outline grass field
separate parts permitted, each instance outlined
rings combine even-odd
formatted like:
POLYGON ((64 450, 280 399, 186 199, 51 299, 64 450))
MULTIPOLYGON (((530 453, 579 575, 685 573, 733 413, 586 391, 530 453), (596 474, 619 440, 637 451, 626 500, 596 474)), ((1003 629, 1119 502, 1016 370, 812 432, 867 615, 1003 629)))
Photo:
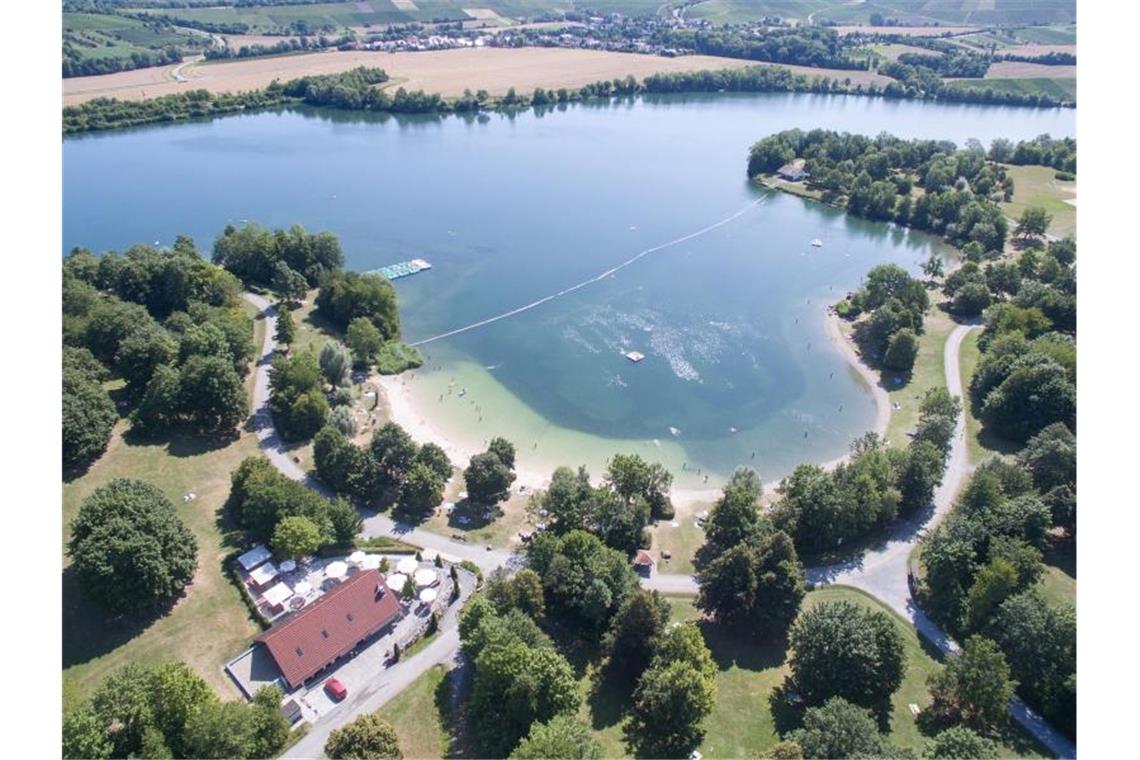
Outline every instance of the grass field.
MULTIPOLYGON (((907 433, 916 429, 919 412, 919 404, 926 391, 932 388, 945 387, 944 351, 947 338, 956 325, 949 315, 934 305, 924 319, 924 332, 919 341, 919 352, 911 375, 905 385, 895 388, 888 385, 888 393, 892 406, 891 417, 885 435, 893 447, 903 448, 911 441, 907 433)), ((935 291, 930 293, 932 302, 937 303, 941 294, 935 291)))
POLYGON ((1048 229, 1049 233, 1060 237, 1075 236, 1077 228, 1077 206, 1067 201, 1076 201, 1076 182, 1059 181, 1055 178, 1056 170, 1049 167, 1035 166, 1008 166, 1007 170, 1014 181, 1014 194, 1011 202, 1000 204, 1006 215, 1013 219, 1018 219, 1026 208, 1035 206, 1044 208, 1053 218, 1048 229))
POLYGON ((1051 604, 1057 605, 1066 604, 1075 604, 1077 591, 1076 580, 1061 569, 1051 565, 1046 565, 1044 573, 1038 587, 1043 597, 1051 604))
POLYGON ((1038 94, 1045 95, 1071 102, 1076 101, 1076 78, 1018 78, 988 79, 966 79, 946 80, 946 86, 962 89, 983 90, 989 89, 997 93, 1038 94))
POLYGON ((661 520, 656 526, 649 527, 651 537, 651 548, 658 561, 659 572, 685 574, 694 572, 693 559, 696 552, 705 541, 705 531, 698 527, 695 521, 696 515, 705 510, 712 510, 714 502, 692 502, 676 506, 676 513, 672 521, 661 520), (671 556, 666 560, 661 554, 667 550, 671 556))
MULTIPOLYGON (((160 442, 138 443, 123 435, 129 425, 124 421, 117 425, 106 453, 83 475, 63 484, 63 540, 66 545, 69 523, 75 518, 82 500, 96 488, 117 477, 140 478, 160 487, 175 505, 182 519, 195 535, 199 544, 198 570, 185 595, 164 616, 110 620, 83 597, 66 566, 63 573, 63 691, 65 708, 79 704, 108 673, 130 662, 149 664, 177 660, 186 662, 227 700, 238 694, 222 670, 224 663, 242 651, 259 628, 250 618, 238 590, 223 572, 221 560, 237 547, 231 542, 221 510, 230 490, 230 474, 244 458, 259 452, 255 436, 245 432, 227 446, 179 432, 160 442), (197 497, 188 503, 182 497, 192 491, 197 497)), ((262 324, 257 321, 255 341, 260 345, 262 324)))
MULTIPOLYGON (((778 723, 768 699, 788 674, 786 647, 780 644, 764 643, 726 631, 714 625, 700 623, 718 668, 716 705, 706 721, 706 736, 698 750, 707 758, 757 757, 779 740, 778 723)), ((448 715, 454 676, 438 666, 422 676, 379 713, 395 727, 405 757, 443 757, 462 746, 459 724, 448 715)), ((908 705, 912 703, 925 707, 931 702, 925 679, 939 667, 910 625, 858 590, 832 586, 807 594, 805 609, 825 601, 847 600, 889 614, 903 637, 907 666, 904 683, 892 698, 888 737, 897 744, 920 752, 924 741, 908 705)), ((579 716, 592 728, 605 757, 629 757, 623 734, 630 696, 607 686, 595 691, 592 680, 597 666, 596 651, 590 646, 573 646, 567 655, 578 675, 584 703, 579 716)), ((691 597, 668 597, 674 621, 700 620, 691 597)), ((1032 754, 1035 748, 1021 734, 1009 735, 1003 746, 1002 757, 1032 754)))

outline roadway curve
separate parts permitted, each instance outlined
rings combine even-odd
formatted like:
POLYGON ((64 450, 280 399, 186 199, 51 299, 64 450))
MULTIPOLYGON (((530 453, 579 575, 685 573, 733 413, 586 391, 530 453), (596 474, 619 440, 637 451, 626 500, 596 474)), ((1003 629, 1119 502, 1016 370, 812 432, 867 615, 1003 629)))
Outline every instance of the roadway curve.
MULTIPOLYGON (((960 417, 953 437, 942 484, 936 491, 931 508, 899 524, 889 539, 857 559, 806 570, 807 580, 817 585, 839 584, 851 586, 869 593, 909 621, 944 653, 956 651, 958 646, 914 603, 908 580, 908 559, 927 529, 936 525, 951 509, 955 495, 972 470, 968 460, 964 419, 960 417)), ((260 444, 270 461, 285 475, 331 497, 329 490, 292 461, 274 426, 269 406, 269 367, 275 353, 276 307, 262 296, 246 292, 245 299, 259 309, 265 321, 265 337, 255 371, 253 398, 253 425, 260 444)), ((336 710, 318 722, 304 739, 288 751, 286 757, 319 757, 328 732, 359 714, 375 710, 436 663, 455 657, 459 642, 454 628, 406 664, 399 677, 348 710, 336 710)), ((518 564, 519 557, 511 552, 469 545, 374 513, 366 513, 363 532, 366 537, 388 535, 478 564, 486 573, 500 566, 518 564)), ((1076 758, 1074 745, 1018 699, 1011 706, 1011 715, 1057 757, 1076 758)), ((968 333, 980 325, 966 324, 957 326, 948 337, 944 352, 945 383, 951 394, 963 398, 959 365, 960 345, 968 333)), ((642 581, 644 587, 670 594, 697 594, 698 586, 695 575, 657 574, 642 581)))

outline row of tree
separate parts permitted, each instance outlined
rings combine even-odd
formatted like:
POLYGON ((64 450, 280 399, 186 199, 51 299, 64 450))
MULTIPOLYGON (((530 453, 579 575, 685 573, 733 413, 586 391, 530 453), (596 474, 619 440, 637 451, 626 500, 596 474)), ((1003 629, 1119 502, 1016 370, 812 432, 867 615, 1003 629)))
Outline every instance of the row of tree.
POLYGON ((793 128, 764 138, 751 147, 748 164, 749 177, 772 172, 795 159, 803 159, 810 187, 820 190, 824 201, 844 206, 850 212, 873 219, 887 220, 940 234, 958 246, 977 241, 986 251, 1002 251, 1009 231, 1005 216, 997 202, 1012 197, 1012 185, 1004 166, 988 160, 980 143, 961 150, 947 141, 905 140, 884 133, 875 138, 820 129, 807 132, 793 128), (912 189, 917 186, 924 191, 916 197, 912 189))
POLYGON ((265 457, 255 456, 244 460, 231 476, 231 488, 227 507, 252 541, 268 541, 279 553, 295 558, 311 555, 324 548, 332 546, 350 546, 361 527, 361 519, 355 508, 344 499, 327 499, 302 483, 286 477, 265 457))
POLYGON ((921 556, 925 571, 923 600, 930 613, 954 634, 983 636, 1005 659, 1023 697, 1069 735, 1075 733, 1076 667, 1076 620, 1073 605, 1054 605, 1043 599, 1036 587, 1045 570, 1042 559, 1052 528, 1076 535, 1076 437, 1060 423, 1049 426, 1032 439, 1014 461, 993 458, 980 466, 945 522, 927 539, 921 556))
POLYGON ((601 485, 593 488, 586 467, 580 466, 577 471, 565 466, 555 469, 548 488, 532 497, 530 507, 532 512, 544 509, 550 530, 558 536, 577 530, 586 530, 599 537, 607 546, 631 555, 639 548, 649 544, 646 528, 651 520, 671 519, 674 513, 668 494, 673 476, 659 463, 649 463, 636 454, 618 455, 610 459, 601 485))
POLYGON ((867 63, 854 59, 848 55, 842 40, 834 30, 815 26, 757 28, 749 25, 697 29, 665 27, 659 29, 650 37, 653 43, 691 50, 701 54, 833 69, 864 69, 867 63))
POLYGON ((912 514, 929 506, 935 489, 941 483, 952 436, 960 410, 960 401, 942 388, 929 389, 920 404, 920 415, 916 431, 905 449, 888 447, 875 433, 869 433, 853 443, 849 459, 829 472, 816 465, 800 465, 781 482, 772 512, 773 524, 791 536, 800 550, 813 553, 833 550, 888 524, 897 517, 912 514))
POLYGON ((101 760, 105 758, 145 757, 156 758, 262 758, 275 756, 285 746, 289 733, 289 724, 279 711, 282 693, 276 686, 265 687, 258 692, 251 703, 221 701, 206 682, 182 662, 172 662, 151 666, 130 664, 108 675, 99 685, 88 702, 63 716, 62 757, 76 760, 101 760))
POLYGON ((213 248, 213 262, 231 272, 247 286, 258 286, 273 289, 283 297, 303 297, 307 288, 317 286, 325 274, 340 270, 345 262, 338 237, 330 232, 308 233, 298 225, 294 225, 288 230, 277 229, 272 232, 253 222, 239 228, 229 224, 215 240, 213 248))

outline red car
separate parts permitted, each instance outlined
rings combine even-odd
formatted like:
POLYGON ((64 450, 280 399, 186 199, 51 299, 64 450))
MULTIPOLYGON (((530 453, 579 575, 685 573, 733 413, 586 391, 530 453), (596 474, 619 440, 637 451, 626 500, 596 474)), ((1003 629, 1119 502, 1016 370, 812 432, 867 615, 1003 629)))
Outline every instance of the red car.
POLYGON ((329 679, 324 685, 325 691, 336 701, 342 701, 347 695, 347 690, 343 684, 335 677, 329 679))

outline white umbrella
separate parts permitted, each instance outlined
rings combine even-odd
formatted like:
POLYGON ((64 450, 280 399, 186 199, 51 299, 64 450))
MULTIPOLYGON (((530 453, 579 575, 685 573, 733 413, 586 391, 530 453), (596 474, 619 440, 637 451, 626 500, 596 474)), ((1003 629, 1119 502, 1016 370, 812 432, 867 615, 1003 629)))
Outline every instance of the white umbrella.
POLYGON ((378 569, 381 563, 382 559, 381 555, 365 554, 361 563, 361 567, 366 570, 374 569, 378 569))
POLYGON ((345 562, 341 561, 334 561, 325 568, 325 575, 329 578, 342 578, 347 572, 347 566, 345 562))
POLYGON ((386 582, 389 589, 398 592, 402 591, 407 581, 407 575, 397 573, 387 577, 386 582))
POLYGON ((397 572, 407 575, 415 573, 419 566, 419 564, 414 557, 405 557, 398 562, 396 566, 397 572))
POLYGON ((312 591, 312 585, 307 581, 301 581, 294 586, 294 593, 301 596, 306 595, 312 591))
POLYGON ((349 556, 348 560, 350 563, 359 565, 363 561, 366 556, 364 552, 360 550, 356 550, 349 556))
POLYGON ((286 573, 294 571, 296 568, 296 562, 293 560, 286 560, 282 562, 278 566, 280 571, 286 573))
POLYGON ((420 587, 430 586, 438 582, 438 578, 434 570, 423 569, 415 571, 414 576, 415 584, 420 587))
POLYGON ((433 588, 426 588, 419 592, 419 600, 425 604, 429 604, 435 601, 438 595, 438 591, 433 588))

